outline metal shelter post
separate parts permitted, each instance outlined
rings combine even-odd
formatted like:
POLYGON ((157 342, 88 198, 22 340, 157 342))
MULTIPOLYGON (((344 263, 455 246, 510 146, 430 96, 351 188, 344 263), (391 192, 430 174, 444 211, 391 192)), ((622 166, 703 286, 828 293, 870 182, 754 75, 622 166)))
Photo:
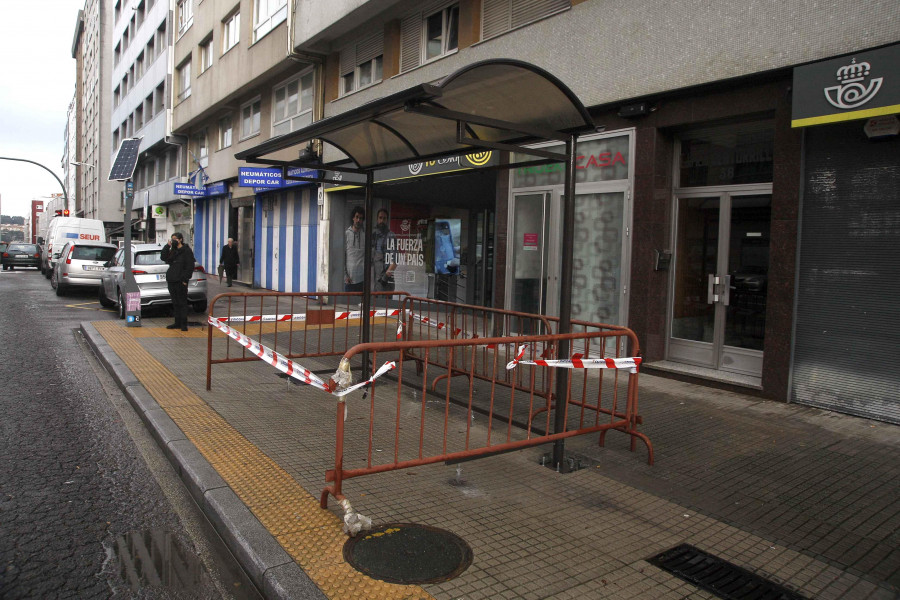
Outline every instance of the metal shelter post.
MULTIPOLYGON (((562 238, 566 242, 562 245, 558 334, 570 333, 571 320, 572 267, 574 251, 574 224, 575 158, 576 136, 572 134, 566 142, 566 154, 563 211, 563 227, 562 238)), ((556 384, 556 397, 554 421, 554 433, 559 433, 565 430, 568 399, 568 381, 569 370, 560 369, 556 384)), ((559 470, 564 470, 565 441, 561 438, 554 443, 552 461, 553 466, 559 470)), ((559 341, 557 359, 568 358, 570 351, 570 342, 564 339, 559 341)))
MULTIPOLYGON (((362 303, 362 331, 361 342, 367 344, 370 340, 370 321, 373 257, 371 252, 373 231, 372 218, 372 213, 374 201, 374 170, 366 169, 365 218, 364 285, 362 303)), ((368 351, 362 353, 363 373, 363 378, 369 378, 369 370, 368 351)))

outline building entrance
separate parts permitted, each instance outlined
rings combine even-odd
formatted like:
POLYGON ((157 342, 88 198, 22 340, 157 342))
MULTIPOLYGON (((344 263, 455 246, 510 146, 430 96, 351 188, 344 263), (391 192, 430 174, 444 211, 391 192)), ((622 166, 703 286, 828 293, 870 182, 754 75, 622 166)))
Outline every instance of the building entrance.
POLYGON ((733 189, 676 195, 675 204, 676 219, 675 250, 670 311, 668 354, 670 360, 761 378, 764 345, 771 211, 771 185, 761 189, 733 189))

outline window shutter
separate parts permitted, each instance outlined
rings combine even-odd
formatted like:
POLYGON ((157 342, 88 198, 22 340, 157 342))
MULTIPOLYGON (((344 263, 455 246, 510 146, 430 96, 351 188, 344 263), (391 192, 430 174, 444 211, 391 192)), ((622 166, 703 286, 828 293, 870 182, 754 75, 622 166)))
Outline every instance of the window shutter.
POLYGON ((481 39, 485 40, 503 33, 510 29, 510 0, 484 0, 483 4, 482 31, 482 35, 481 39))
POLYGON ((340 75, 342 76, 349 73, 353 73, 357 65, 356 56, 356 45, 351 45, 340 51, 340 75))
POLYGON ((511 14, 511 28, 515 28, 535 21, 566 9, 571 6, 571 0, 511 0, 512 7, 511 14))
POLYGON ((421 58, 422 15, 418 13, 405 18, 401 23, 401 44, 400 71, 404 72, 419 66, 421 58))
POLYGON ((380 33, 360 43, 356 47, 356 61, 355 65, 361 65, 383 54, 383 33, 380 33))

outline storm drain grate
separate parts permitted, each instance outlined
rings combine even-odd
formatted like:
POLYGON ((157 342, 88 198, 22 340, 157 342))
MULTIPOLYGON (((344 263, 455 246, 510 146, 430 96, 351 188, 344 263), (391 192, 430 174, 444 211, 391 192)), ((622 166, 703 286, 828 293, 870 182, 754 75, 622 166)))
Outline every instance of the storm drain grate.
POLYGON ((473 557, 472 550, 462 538, 448 531, 420 524, 400 523, 380 526, 351 538, 345 544, 343 550, 344 559, 357 570, 375 579, 398 584, 414 584, 435 583, 450 580, 464 571, 471 565, 473 557))
POLYGON ((804 597, 780 585, 759 576, 747 570, 687 544, 683 544, 648 559, 648 562, 700 588, 726 600, 805 600, 804 597))

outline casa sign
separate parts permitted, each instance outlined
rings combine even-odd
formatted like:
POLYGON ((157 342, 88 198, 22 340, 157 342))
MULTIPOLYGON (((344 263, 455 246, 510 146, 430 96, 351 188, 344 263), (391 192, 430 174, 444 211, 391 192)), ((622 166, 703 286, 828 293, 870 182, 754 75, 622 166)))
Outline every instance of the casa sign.
POLYGON ((793 69, 792 127, 802 127, 836 122, 871 118, 900 113, 900 44, 806 65, 793 69))

